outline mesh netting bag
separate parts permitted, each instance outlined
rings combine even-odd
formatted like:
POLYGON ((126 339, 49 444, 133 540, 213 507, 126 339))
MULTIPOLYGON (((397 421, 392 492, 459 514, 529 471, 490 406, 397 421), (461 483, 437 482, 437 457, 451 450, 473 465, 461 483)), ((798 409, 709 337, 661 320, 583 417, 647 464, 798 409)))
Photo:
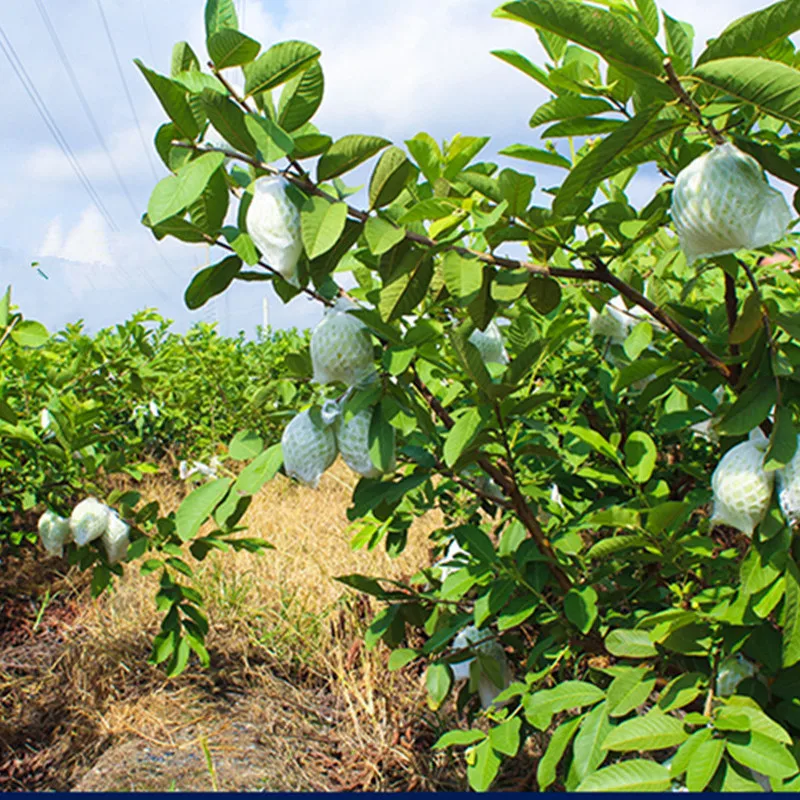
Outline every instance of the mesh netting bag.
POLYGON ((48 553, 60 557, 63 555, 63 549, 65 544, 70 540, 71 534, 69 520, 61 517, 50 510, 46 510, 41 516, 38 522, 38 532, 43 546, 48 553))
POLYGON ((677 175, 672 193, 671 213, 685 257, 690 264, 697 259, 732 253, 742 249, 750 250, 770 244, 784 236, 791 222, 792 215, 782 194, 770 186, 758 161, 729 143, 725 143, 698 157, 677 175))
POLYGON ((800 437, 798 437, 798 447, 791 461, 782 468, 776 471, 778 490, 778 499, 780 507, 788 524, 793 527, 800 519, 800 437))
POLYGON ((612 344, 622 345, 634 326, 646 318, 646 311, 636 306, 627 309, 621 296, 617 295, 608 302, 599 314, 593 307, 589 306, 589 320, 590 330, 593 335, 609 339, 612 344))
POLYGON ((78 546, 83 546, 103 535, 108 523, 109 509, 95 498, 89 497, 77 504, 73 510, 69 523, 72 537, 78 546))
MULTIPOLYGON (((470 557, 468 551, 461 547, 456 539, 452 538, 442 558, 431 566, 440 569, 440 580, 443 582, 452 574, 468 565, 470 561, 470 557)), ((460 662, 462 663, 451 665, 455 673, 456 667, 460 667, 467 662, 460 662)), ((467 678, 469 674, 462 676, 467 678)), ((467 663, 467 673, 469 668, 467 663)))
POLYGON ((371 337, 367 328, 359 319, 348 312, 355 307, 345 299, 341 297, 333 307, 327 310, 323 318, 314 329, 311 340, 310 349, 315 381, 323 385, 339 381, 349 387, 365 383, 375 374, 374 353, 371 337))
POLYGON ((720 663, 716 685, 716 694, 721 697, 733 695, 741 681, 756 675, 756 666, 740 653, 736 653, 727 657, 720 663))
POLYGON ((485 363, 497 363, 505 365, 509 363, 509 357, 504 345, 504 343, 500 329, 495 320, 492 320, 483 331, 477 328, 471 333, 468 340, 477 348, 482 358, 485 363))
POLYGON ((299 211, 287 194, 286 189, 288 183, 285 178, 270 175, 259 178, 254 184, 253 199, 247 211, 246 220, 247 231, 267 264, 277 271, 287 281, 297 286, 297 264, 302 253, 301 225, 299 211))
POLYGON ((129 536, 130 526, 122 520, 115 511, 110 510, 108 516, 108 522, 106 530, 102 534, 101 540, 106 552, 107 558, 109 563, 114 564, 125 559, 130 541, 129 536))
POLYGON ((510 669, 502 646, 494 639, 480 642, 492 634, 487 630, 479 630, 474 626, 468 626, 459 633, 453 641, 453 650, 459 650, 469 647, 480 641, 473 649, 479 658, 473 658, 450 665, 456 680, 470 677, 470 672, 473 662, 477 661, 477 686, 482 708, 486 709, 493 704, 498 694, 510 685, 511 679, 510 669), (500 679, 499 686, 494 677, 484 668, 486 659, 495 662, 500 679))
MULTIPOLYGON (((355 472, 367 478, 376 478, 383 474, 379 468, 373 464, 369 451, 369 431, 373 413, 373 407, 368 407, 351 416, 342 415, 337 419, 334 427, 338 449, 345 463, 355 472)), ((394 456, 389 468, 390 473, 394 468, 395 462, 394 456)))
POLYGON ((711 481, 714 503, 711 522, 725 524, 735 528, 748 535, 752 535, 754 529, 764 517, 769 507, 773 488, 774 472, 766 473, 762 464, 767 442, 758 440, 747 440, 730 449, 723 457, 714 471, 711 481))
POLYGON ((295 416, 286 427, 281 440, 285 470, 288 475, 313 488, 317 487, 321 476, 335 461, 337 453, 336 439, 331 427, 313 419, 310 411, 306 410, 295 416))

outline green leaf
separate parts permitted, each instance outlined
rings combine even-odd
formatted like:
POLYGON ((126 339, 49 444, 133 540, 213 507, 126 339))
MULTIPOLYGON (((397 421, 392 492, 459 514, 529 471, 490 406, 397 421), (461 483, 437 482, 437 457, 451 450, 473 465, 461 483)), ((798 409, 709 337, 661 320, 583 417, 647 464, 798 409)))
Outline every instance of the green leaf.
POLYGON ((716 429, 720 434, 728 436, 738 436, 747 434, 761 423, 767 417, 777 400, 777 392, 774 381, 771 377, 764 377, 750 384, 716 425, 716 429))
POLYGON ((433 263, 428 254, 418 250, 411 250, 406 255, 400 265, 395 276, 382 289, 380 294, 379 309, 384 321, 391 322, 414 310, 426 295, 433 276, 433 263))
POLYGON ((252 431, 239 431, 231 441, 228 450, 228 456, 233 459, 239 461, 246 461, 252 459, 261 454, 263 450, 263 440, 258 434, 252 431))
POLYGON ((370 217, 365 224, 364 233, 370 251, 375 255, 380 255, 390 250, 405 238, 406 230, 402 227, 398 227, 388 220, 381 217, 370 217))
POLYGON ((384 413, 382 404, 378 404, 374 410, 370 424, 368 437, 370 458, 374 466, 384 473, 391 470, 394 462, 395 440, 395 430, 386 417, 384 413))
POLYGON ((489 141, 489 137, 483 137, 463 136, 457 133, 447 145, 445 155, 446 165, 442 175, 451 182, 470 162, 489 141))
POLYGON ((646 29, 653 36, 657 36, 659 29, 658 8, 653 0, 635 0, 636 7, 640 13, 646 29))
POLYGON ((691 672, 679 676, 671 681, 662 691, 658 701, 659 708, 665 712, 684 707, 695 700, 703 692, 702 685, 705 679, 701 673, 691 672))
POLYGON ((656 655, 657 651, 647 631, 620 629, 614 629, 606 636, 605 643, 606 649, 613 655, 632 658, 645 658, 656 655))
POLYGON ((800 124, 800 72, 786 64, 753 57, 735 57, 712 61, 694 69, 691 76, 706 85, 733 97, 738 101, 751 104, 763 112, 794 125, 800 124))
POLYGON ((623 717, 646 702, 655 686, 655 678, 649 668, 629 668, 615 677, 608 689, 607 698, 610 717, 623 717))
POLYGON ((789 562, 785 575, 785 587, 784 614, 782 649, 782 666, 787 669, 800 661, 800 573, 794 563, 789 562))
POLYGON ((182 541, 187 541, 195 536, 204 522, 227 493, 232 483, 231 478, 220 478, 205 484, 192 491, 181 503, 176 513, 175 520, 177 534, 182 541))
POLYGON ((651 437, 643 431, 634 431, 628 438, 624 446, 626 467, 633 480, 641 485, 649 481, 654 469, 657 457, 657 448, 651 437))
POLYGON ((722 33, 710 43, 697 60, 698 65, 715 60, 736 56, 748 56, 768 49, 800 29, 800 8, 795 0, 783 0, 744 16, 728 25, 722 33))
POLYGON ((604 456, 615 463, 620 463, 618 452, 601 434, 592 429, 579 426, 573 426, 568 430, 588 445, 599 454, 604 456))
POLYGON ((229 256, 217 264, 203 269, 196 273, 186 290, 184 298, 187 307, 192 310, 199 308, 205 304, 208 300, 224 291, 231 283, 241 269, 242 261, 238 256, 229 256))
POLYGON ((525 697, 524 704, 525 715, 529 722, 540 730, 545 730, 549 727, 553 714, 568 710, 596 704, 605 698, 605 692, 600 688, 587 682, 578 680, 569 680, 561 683, 552 689, 541 690, 525 697))
POLYGON ((191 223, 195 229, 201 231, 208 236, 216 238, 221 229, 223 222, 228 210, 229 196, 228 187, 223 170, 217 170, 212 176, 200 197, 189 206, 189 211, 191 223))
POLYGON ((572 165, 567 159, 557 153, 521 144, 515 144, 507 147, 499 151, 499 154, 532 162, 538 163, 570 169, 572 165))
POLYGON ((680 720, 659 711, 653 710, 644 716, 636 717, 622 723, 609 733, 603 744, 606 749, 623 752, 634 752, 665 749, 682 744, 688 737, 680 720))
POLYGON ((415 204, 400 217, 399 222, 403 224, 427 220, 434 220, 443 218, 449 216, 458 208, 452 200, 441 198, 428 198, 415 204))
POLYGON ((564 611, 567 619, 579 629, 583 634, 587 634, 591 629, 598 614, 597 604, 598 596, 594 588, 590 586, 579 588, 572 588, 566 595, 564 599, 564 611))
POLYGON ((388 204, 395 200, 414 173, 413 166, 404 153, 400 148, 392 146, 382 154, 371 176, 369 187, 369 201, 371 209, 379 208, 388 204))
POLYGON ((542 315, 547 315, 556 309, 560 304, 562 296, 560 284, 554 279, 547 277, 535 277, 531 277, 526 288, 526 297, 533 308, 542 315))
POLYGON ((201 104, 210 121, 213 126, 232 148, 249 155, 255 156, 257 152, 256 143, 246 127, 244 113, 235 103, 226 97, 206 88, 201 95, 201 104))
POLYGON ((183 211, 200 197, 214 174, 222 165, 225 157, 221 153, 207 153, 181 167, 176 174, 163 179, 155 186, 148 203, 148 216, 151 224, 155 226, 183 211))
POLYGON ((246 64, 252 61, 258 54, 261 48, 259 43, 237 30, 231 29, 222 29, 210 36, 207 46, 210 58, 218 70, 246 64))
POLYGON ((295 131, 303 126, 314 116, 322 101, 324 90, 324 75, 320 63, 316 60, 308 69, 291 79, 282 90, 278 106, 277 121, 280 126, 290 132, 295 131))
POLYGON ((535 80, 552 92, 554 91, 552 84, 547 73, 524 56, 513 50, 493 50, 491 54, 519 70, 531 78, 535 80))
POLYGON ((764 469, 768 472, 782 467, 790 462, 795 454, 797 446, 797 433, 794 426, 791 410, 785 406, 778 406, 775 415, 775 424, 771 435, 769 447, 764 458, 764 469))
POLYGON ((227 226, 222 229, 223 234, 236 253, 244 262, 250 266, 257 264, 259 259, 257 251, 253 242, 248 233, 232 226, 227 226))
POLYGON ((321 182, 343 174, 357 166, 391 144, 391 142, 381 137, 362 135, 347 135, 334 142, 320 159, 317 168, 317 181, 321 182))
POLYGON ((514 717, 503 722, 498 726, 491 729, 489 733, 489 742, 493 749, 497 752, 512 758, 516 756, 519 748, 520 740, 520 731, 523 720, 519 717, 514 717))
POLYGON ((483 278, 483 264, 475 259, 467 258, 454 251, 449 251, 444 254, 442 265, 442 270, 446 287, 456 302, 460 304, 467 305, 477 297, 481 289, 483 278))
POLYGON ((493 389, 493 383, 480 354, 476 347, 459 331, 454 331, 451 336, 451 340, 456 353, 470 378, 474 381, 477 387, 490 395, 493 389))
POLYGON ((797 774, 798 766, 793 755, 786 747, 760 732, 750 731, 749 733, 731 734, 727 740, 727 749, 729 754, 742 765, 776 778, 785 779, 797 774))
POLYGON ((429 703, 434 711, 438 709, 447 697, 449 693, 452 682, 452 671, 446 663, 440 662, 429 664, 426 673, 426 686, 429 698, 429 703))
POLYGON ((692 62, 693 29, 690 24, 676 20, 662 10, 667 47, 675 67, 680 75, 691 68, 692 62))
POLYGON ((759 293, 754 291, 748 295, 743 306, 741 313, 729 335, 729 343, 734 344, 742 344, 749 340, 762 325, 762 308, 759 293))
POLYGON ((479 409, 473 407, 467 409, 458 419, 453 427, 447 434, 443 451, 445 462, 448 467, 452 467, 462 453, 469 445, 482 427, 482 421, 479 409))
POLYGON ((625 16, 575 3, 566 3, 561 0, 521 0, 517 2, 506 3, 494 12, 495 17, 516 20, 540 29, 554 33, 596 52, 621 72, 637 79, 661 76, 663 55, 654 39, 639 28, 625 16))
POLYGON ((419 133, 413 138, 404 142, 417 163, 426 179, 431 183, 441 176, 441 164, 443 157, 439 146, 433 138, 427 133, 419 133))
POLYGON ((187 99, 185 88, 176 82, 149 69, 138 59, 134 59, 134 62, 140 70, 158 98, 162 106, 180 133, 183 138, 194 140, 200 132, 197 122, 187 99))
POLYGON ((268 118, 251 114, 247 114, 244 119, 246 130, 253 139, 264 162, 270 163, 292 152, 295 146, 292 137, 277 124, 268 118))
POLYGON ((11 338, 18 346, 26 348, 38 348, 42 346, 49 340, 50 336, 46 328, 42 323, 32 320, 24 320, 15 326, 11 333, 11 338))
POLYGON ((340 202, 332 203, 325 199, 312 195, 301 210, 301 229, 302 239, 307 256, 311 260, 327 252, 336 244, 344 230, 348 209, 346 203, 340 202))
POLYGON ((539 760, 537 766, 537 780, 539 791, 544 791, 556 780, 557 768, 576 731, 585 718, 585 714, 564 722, 553 732, 544 755, 539 760))
POLYGON ((400 649, 392 651, 390 655, 387 664, 389 671, 395 671, 399 670, 417 658, 419 654, 417 651, 410 649, 400 649))
POLYGON ((648 540, 645 536, 639 535, 625 535, 606 538, 599 541, 594 544, 587 553, 586 557, 591 560, 604 559, 614 554, 630 548, 642 546, 648 544, 648 540))
POLYGON ((238 28, 238 21, 235 9, 234 0, 207 0, 205 7, 205 19, 206 39, 210 38, 214 34, 225 29, 234 29, 238 28))
POLYGON ((487 738, 484 731, 473 729, 469 730, 455 730, 449 731, 439 737, 432 749, 439 750, 454 746, 464 746, 474 744, 487 738))
POLYGON ((199 71, 200 67, 199 60, 188 42, 180 41, 173 46, 170 75, 174 78, 180 73, 190 71, 199 71))
POLYGON ((290 40, 273 45, 254 62, 245 68, 245 96, 249 97, 275 88, 289 81, 317 61, 321 54, 320 50, 311 44, 302 41, 290 40))
POLYGON ((585 778, 577 788, 577 792, 664 792, 668 790, 671 782, 670 773, 665 767, 652 761, 641 759, 632 759, 603 768, 585 778))
POLYGON ((534 128, 549 122, 583 118, 612 111, 614 107, 603 98, 589 98, 572 95, 563 95, 547 102, 538 108, 529 120, 530 127, 534 128))
POLYGON ((250 495, 256 494, 264 484, 273 478, 283 463, 282 445, 278 443, 270 447, 255 458, 239 475, 235 484, 235 490, 243 494, 250 495))
POLYGON ((588 152, 572 169, 559 190, 554 202, 554 211, 560 214, 579 195, 585 195, 589 190, 593 189, 614 172, 613 164, 614 160, 642 144, 642 136, 654 120, 661 108, 654 104, 627 121, 588 152))
POLYGON ((531 200, 531 195, 535 185, 535 179, 531 176, 519 173, 512 169, 508 168, 502 171, 498 178, 498 184, 503 197, 508 203, 508 215, 518 217, 524 214, 531 200))
POLYGON ((574 742, 572 763, 569 771, 568 780, 570 791, 603 763, 608 752, 602 748, 602 744, 613 726, 609 719, 607 703, 605 702, 596 707, 586 716, 574 742))
POLYGON ((492 747, 489 741, 485 740, 472 749, 469 753, 468 758, 467 776, 470 787, 476 791, 483 792, 488 790, 495 778, 501 764, 501 760, 492 747))
POLYGON ((652 325, 646 321, 642 321, 634 326, 634 327, 623 343, 623 348, 625 353, 631 361, 634 361, 648 348, 652 341, 653 333, 652 325))

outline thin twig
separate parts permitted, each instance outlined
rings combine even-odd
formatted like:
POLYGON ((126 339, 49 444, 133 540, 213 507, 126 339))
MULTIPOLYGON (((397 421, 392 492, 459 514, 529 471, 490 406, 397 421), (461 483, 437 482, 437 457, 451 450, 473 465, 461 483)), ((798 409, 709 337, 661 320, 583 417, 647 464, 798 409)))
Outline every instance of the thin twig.
POLYGON ((699 127, 707 132, 717 145, 725 144, 726 140, 712 122, 706 120, 703 116, 702 112, 697 104, 681 84, 670 58, 665 58, 663 64, 667 76, 666 81, 669 86, 674 92, 680 101, 692 114, 695 118, 699 127))
MULTIPOLYGON (((737 310, 738 306, 735 279, 727 272, 723 270, 725 282, 725 303, 728 322, 729 335, 733 332, 737 319, 737 310)), ((732 358, 738 358, 741 353, 738 344, 729 343, 729 352, 732 358)), ((737 385, 741 376, 741 368, 739 364, 732 364, 731 369, 737 385)))
POLYGON ((11 334, 13 330, 21 319, 21 316, 16 316, 12 321, 6 328, 3 334, 0 338, 0 348, 4 344, 11 334))

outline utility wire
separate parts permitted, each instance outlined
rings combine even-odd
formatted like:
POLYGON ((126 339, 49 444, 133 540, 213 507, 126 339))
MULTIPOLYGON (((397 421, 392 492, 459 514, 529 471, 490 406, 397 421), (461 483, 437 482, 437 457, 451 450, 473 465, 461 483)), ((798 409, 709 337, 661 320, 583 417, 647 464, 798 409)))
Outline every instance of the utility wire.
POLYGON ((51 114, 2 27, 0 25, 0 46, 23 87, 67 160, 92 201, 106 222, 113 231, 119 231, 118 227, 87 175, 86 175, 72 149, 51 114))
POLYGON ((134 213, 138 218, 139 210, 118 168, 116 161, 108 147, 71 64, 70 60, 62 45, 57 33, 41 0, 34 0, 62 64, 82 106, 84 112, 94 132, 96 137, 107 157, 118 182, 134 213))
POLYGON ((128 87, 113 37, 105 14, 100 0, 96 0, 97 6, 107 38, 109 42, 116 65, 132 115, 136 123, 139 132, 141 143, 147 157, 154 179, 158 180, 159 176, 152 159, 134 103, 128 87))

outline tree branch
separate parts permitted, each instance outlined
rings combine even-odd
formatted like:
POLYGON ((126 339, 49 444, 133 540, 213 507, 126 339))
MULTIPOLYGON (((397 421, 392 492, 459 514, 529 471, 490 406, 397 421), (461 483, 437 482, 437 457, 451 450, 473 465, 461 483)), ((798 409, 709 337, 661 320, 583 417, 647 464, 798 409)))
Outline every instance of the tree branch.
POLYGON ((693 99, 684 88, 680 82, 670 58, 665 58, 663 64, 667 76, 666 81, 668 85, 673 91, 684 106, 692 113, 701 129, 706 131, 717 145, 725 144, 726 140, 722 135, 710 121, 706 121, 699 107, 693 99))

